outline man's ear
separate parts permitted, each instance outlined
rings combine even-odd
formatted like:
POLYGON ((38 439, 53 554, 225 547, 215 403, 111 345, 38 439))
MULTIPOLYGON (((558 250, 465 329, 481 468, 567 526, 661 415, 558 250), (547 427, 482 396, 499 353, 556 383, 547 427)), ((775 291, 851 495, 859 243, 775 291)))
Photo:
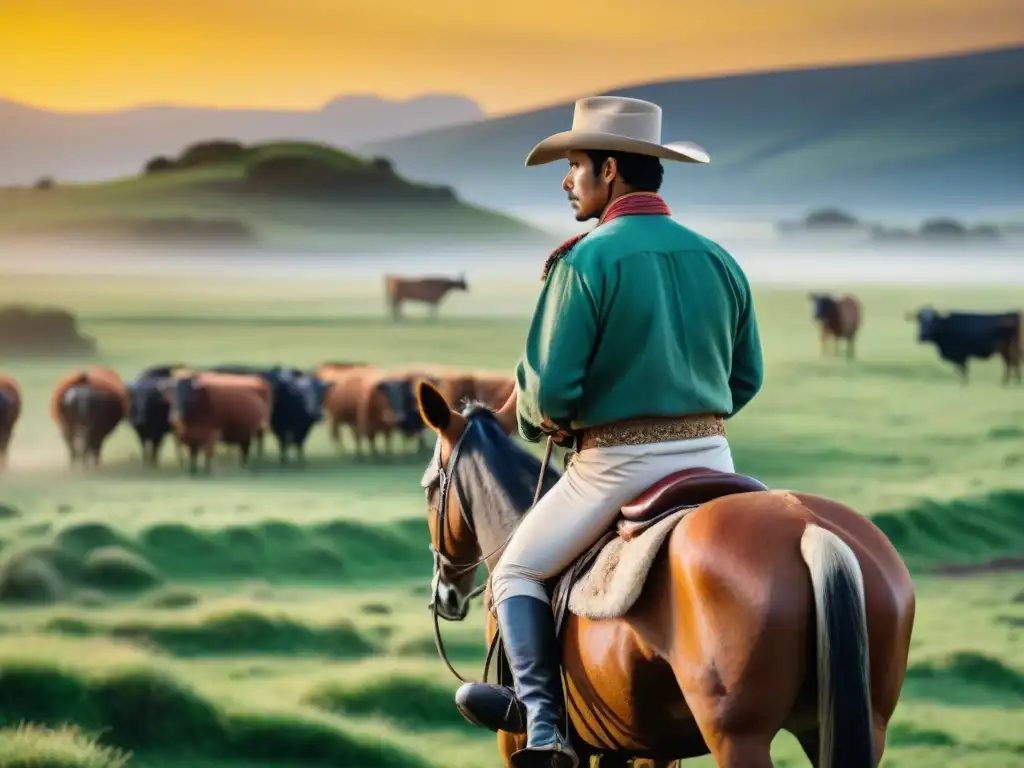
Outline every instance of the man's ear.
POLYGON ((613 157, 609 157, 605 161, 602 167, 602 177, 608 184, 612 184, 618 175, 618 168, 617 159, 613 157))

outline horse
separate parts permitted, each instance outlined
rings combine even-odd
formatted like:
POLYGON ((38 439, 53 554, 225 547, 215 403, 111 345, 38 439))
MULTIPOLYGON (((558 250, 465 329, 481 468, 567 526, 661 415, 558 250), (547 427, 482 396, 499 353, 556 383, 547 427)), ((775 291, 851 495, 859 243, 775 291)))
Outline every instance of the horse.
MULTIPOLYGON (((792 733, 815 768, 876 768, 884 751, 887 728, 898 701, 906 672, 916 601, 911 575, 890 540, 866 517, 837 501, 807 492, 772 490, 743 475, 702 470, 675 473, 627 506, 608 540, 631 537, 676 509, 683 515, 665 538, 634 603, 620 615, 592 620, 566 611, 559 620, 568 725, 581 764, 594 757, 604 766, 625 766, 633 759, 652 760, 656 766, 711 753, 719 768, 771 768, 770 743, 782 729, 792 733)), ((475 403, 456 413, 436 388, 422 380, 415 390, 423 421, 437 436, 434 453, 421 481, 427 498, 429 531, 434 558, 432 601, 440 656, 461 680, 444 653, 436 617, 459 622, 467 617, 479 565, 491 570, 528 507, 557 481, 557 471, 515 443, 515 394, 497 412, 475 403)), ((508 766, 511 754, 525 744, 525 727, 507 731, 476 721, 498 733, 498 750, 508 766)), ((495 617, 488 615, 485 631, 492 652, 497 645, 495 617)))

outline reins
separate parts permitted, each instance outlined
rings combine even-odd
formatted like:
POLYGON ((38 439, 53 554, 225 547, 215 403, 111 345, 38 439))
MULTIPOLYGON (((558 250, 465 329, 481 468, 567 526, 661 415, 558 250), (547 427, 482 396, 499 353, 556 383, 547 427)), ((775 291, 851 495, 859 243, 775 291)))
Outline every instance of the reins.
MULTIPOLYGON (((432 548, 435 558, 435 567, 440 563, 456 569, 455 578, 475 569, 503 550, 511 540, 515 532, 515 528, 499 546, 473 563, 467 565, 457 566, 438 550, 444 548, 444 536, 447 525, 447 506, 449 493, 451 489, 458 456, 466 436, 475 423, 470 421, 453 448, 449 460, 447 473, 443 465, 440 469, 440 482, 437 514, 438 520, 438 549, 432 548)), ((465 678, 455 669, 448 656, 441 636, 437 603, 437 589, 435 585, 430 606, 432 613, 434 639, 438 654, 451 673, 462 683, 474 682, 465 678)), ((546 442, 544 457, 542 462, 534 495, 530 510, 537 504, 542 494, 547 468, 551 458, 554 438, 549 436, 546 442)), ((488 672, 500 638, 496 632, 489 645, 484 664, 482 683, 487 683, 488 672)), ((465 600, 471 600, 485 592, 490 581, 490 576, 487 581, 472 590, 465 600)), ((462 507, 464 520, 466 514, 462 507)))

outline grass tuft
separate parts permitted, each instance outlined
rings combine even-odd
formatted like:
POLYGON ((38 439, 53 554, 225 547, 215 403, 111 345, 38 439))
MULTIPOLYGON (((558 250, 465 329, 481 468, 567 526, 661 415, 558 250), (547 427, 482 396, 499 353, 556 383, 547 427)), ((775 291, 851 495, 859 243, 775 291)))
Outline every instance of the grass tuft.
POLYGON ((103 745, 74 726, 63 726, 53 729, 29 723, 22 723, 15 727, 0 729, 0 765, 4 768, 123 768, 128 765, 131 755, 121 750, 103 745))

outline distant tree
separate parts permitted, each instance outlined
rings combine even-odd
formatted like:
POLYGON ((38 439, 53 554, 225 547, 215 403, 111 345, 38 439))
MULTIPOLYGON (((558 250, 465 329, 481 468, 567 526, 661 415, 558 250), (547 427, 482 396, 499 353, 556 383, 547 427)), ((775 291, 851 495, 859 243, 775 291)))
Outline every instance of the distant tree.
POLYGON ((185 168, 214 163, 230 162, 241 158, 246 152, 245 146, 239 142, 232 140, 209 140, 190 145, 182 152, 175 164, 180 168, 185 168))
POLYGON ((953 219, 947 218, 938 218, 925 221, 921 226, 920 230, 920 234, 925 237, 952 238, 961 238, 967 235, 967 228, 961 223, 953 219))
POLYGON ((997 239, 1001 237, 1001 233, 999 227, 993 224, 980 224, 971 228, 969 234, 973 237, 985 239, 997 239))
POLYGON ((34 188, 38 190, 48 190, 54 188, 56 184, 55 180, 49 176, 44 176, 35 181, 34 188))
POLYGON ((847 228, 860 226, 860 222, 853 216, 841 210, 834 208, 826 208, 813 211, 806 216, 804 220, 804 226, 809 229, 828 228, 847 228))
POLYGON ((394 166, 392 161, 386 157, 374 157, 371 161, 371 166, 378 172, 394 175, 394 166))
POLYGON ((281 155, 268 158, 252 164, 246 169, 245 182, 247 187, 253 190, 270 193, 305 194, 322 194, 326 192, 337 192, 350 187, 353 180, 350 174, 316 157, 296 155, 281 155))
POLYGON ((175 168, 175 162, 166 156, 158 156, 149 160, 144 167, 144 174, 151 174, 170 170, 175 168))

